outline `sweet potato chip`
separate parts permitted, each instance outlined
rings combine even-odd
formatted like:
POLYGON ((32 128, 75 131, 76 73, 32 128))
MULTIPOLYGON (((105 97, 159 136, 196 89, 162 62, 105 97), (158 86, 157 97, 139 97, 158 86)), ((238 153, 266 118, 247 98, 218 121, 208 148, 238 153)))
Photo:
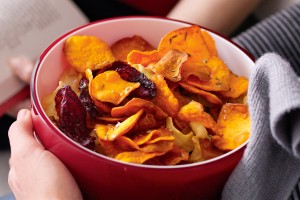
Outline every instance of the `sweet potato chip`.
POLYGON ((173 141, 167 140, 162 140, 164 141, 160 141, 153 143, 147 144, 140 148, 140 151, 149 153, 156 152, 163 153, 160 155, 164 154, 169 151, 172 150, 174 144, 173 141))
POLYGON ((234 99, 240 97, 242 95, 247 93, 248 85, 248 79, 244 77, 235 75, 236 74, 231 73, 230 76, 230 89, 227 91, 220 92, 221 95, 225 97, 233 98, 234 99))
POLYGON ((121 136, 116 139, 116 144, 121 148, 125 150, 123 151, 128 151, 139 150, 139 146, 131 139, 130 138, 123 135, 124 136, 121 136))
POLYGON ((196 122, 201 122, 204 127, 209 128, 214 132, 216 131, 216 123, 213 119, 209 114, 205 112, 203 106, 199 103, 195 101, 191 101, 190 103, 186 105, 181 108, 178 114, 179 119, 180 119, 184 121, 191 122, 195 121, 196 122))
POLYGON ((211 57, 211 55, 207 46, 202 36, 200 27, 195 25, 192 25, 192 26, 181 28, 170 32, 165 35, 161 40, 158 46, 158 50, 162 55, 166 54, 169 50, 174 49, 187 53, 189 56, 189 60, 198 60, 202 62, 202 61, 206 60, 211 57))
POLYGON ((155 63, 160 59, 159 54, 157 50, 147 51, 142 51, 134 50, 130 52, 127 57, 127 62, 132 65, 135 64, 140 64, 145 67, 152 63, 155 63))
POLYGON ((172 141, 175 139, 172 133, 169 129, 165 128, 159 128, 161 129, 156 129, 151 131, 144 134, 142 134, 138 135, 133 138, 133 141, 140 146, 140 145, 151 144, 161 141, 172 141))
POLYGON ((181 69, 181 71, 182 79, 185 80, 189 78, 191 76, 193 76, 201 81, 208 81, 210 80, 210 76, 211 72, 210 68, 201 62, 196 61, 194 62, 188 62, 184 63, 181 69))
POLYGON ((177 115, 179 108, 179 103, 178 101, 168 86, 166 82, 162 76, 158 75, 153 75, 150 80, 154 82, 156 86, 157 90, 157 94, 155 98, 153 100, 154 104, 158 105, 163 111, 167 113, 172 117, 177 116, 177 115))
POLYGON ((95 70, 104 68, 116 60, 113 55, 109 45, 105 42, 98 38, 93 36, 83 36, 75 35, 69 37, 64 44, 64 53, 67 60, 70 65, 79 72, 84 73, 88 69, 95 70))
POLYGON ((165 119, 167 116, 167 114, 159 107, 154 104, 150 101, 139 98, 132 98, 132 99, 122 106, 114 107, 111 111, 111 116, 116 117, 124 117, 129 116, 138 111, 142 109, 144 109, 144 111, 148 113, 152 113, 158 120, 165 119))
POLYGON ((109 125, 111 124, 106 125, 100 124, 96 124, 95 128, 97 136, 102 140, 107 140, 112 141, 116 139, 118 137, 125 134, 131 130, 137 122, 143 113, 143 110, 140 110, 135 114, 129 117, 121 123, 119 123, 115 125, 109 125))
POLYGON ((183 161, 187 161, 189 158, 189 153, 180 148, 175 145, 174 145, 172 150, 169 151, 165 154, 159 157, 159 158, 163 163, 165 165, 174 165, 178 164, 183 161))
POLYGON ((250 119, 247 105, 239 104, 225 103, 222 108, 217 122, 217 134, 212 137, 212 143, 218 148, 224 151, 232 150, 236 148, 248 140, 250 133, 250 119))
POLYGON ((142 164, 148 160, 157 156, 163 155, 165 153, 163 152, 150 152, 134 151, 130 151, 128 152, 124 152, 120 153, 114 157, 116 158, 114 159, 120 160, 126 162, 134 163, 138 164, 142 164))
POLYGON ((211 56, 218 56, 217 50, 214 39, 212 37, 207 31, 203 30, 201 30, 201 33, 204 40, 207 46, 211 56))
POLYGON ((188 91, 194 93, 203 97, 209 102, 216 105, 221 105, 223 104, 222 100, 221 100, 215 95, 209 92, 207 92, 203 90, 197 88, 191 85, 184 83, 179 83, 181 87, 182 87, 188 91))
POLYGON ((131 37, 126 37, 121 39, 117 41, 111 45, 111 49, 115 58, 118 60, 125 61, 127 61, 127 55, 133 50, 145 51, 149 51, 154 50, 154 47, 147 41, 142 37, 140 36, 135 35, 131 37))
POLYGON ((149 113, 145 113, 139 120, 136 124, 132 130, 134 132, 140 131, 138 132, 150 130, 154 129, 163 125, 163 121, 157 121, 154 115, 149 113))
POLYGON ((177 50, 172 49, 168 51, 157 63, 150 65, 151 69, 157 74, 159 74, 170 80, 174 82, 177 82, 181 80, 181 68, 183 63, 187 60, 189 54, 181 52, 177 50))
POLYGON ((132 91, 140 86, 140 83, 128 82, 122 79, 119 74, 115 71, 106 71, 98 75, 92 80, 91 85, 90 93, 92 97, 100 101, 105 102, 109 102, 114 104, 117 105, 123 101, 130 93, 132 91))
POLYGON ((201 89, 209 91, 228 91, 230 88, 230 71, 226 64, 219 58, 217 57, 213 57, 209 59, 208 60, 206 64, 210 69, 211 74, 210 75, 210 80, 208 81, 202 81, 197 77, 193 76, 189 76, 186 81, 189 84, 201 89))

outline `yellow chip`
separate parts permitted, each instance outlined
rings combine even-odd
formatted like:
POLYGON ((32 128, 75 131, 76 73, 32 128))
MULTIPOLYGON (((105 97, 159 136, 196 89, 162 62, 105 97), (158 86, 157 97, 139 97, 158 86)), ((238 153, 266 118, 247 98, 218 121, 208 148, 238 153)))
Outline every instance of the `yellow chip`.
POLYGON ((67 60, 70 65, 79 72, 84 73, 88 69, 95 70, 104 68, 110 64, 115 61, 115 59, 109 46, 107 43, 96 37, 92 36, 83 36, 75 35, 70 37, 65 41, 64 48, 64 53, 67 60))
POLYGON ((212 143, 218 148, 224 151, 228 151, 236 148, 242 144, 247 141, 250 135, 250 119, 247 105, 241 104, 236 104, 228 103, 223 105, 217 123, 217 134, 212 137, 212 143))
POLYGON ((108 102, 112 103, 116 105, 120 104, 130 93, 130 92, 134 90, 140 86, 140 83, 136 83, 128 82, 122 79, 118 73, 119 72, 113 71, 105 71, 94 78, 91 83, 91 88, 90 95, 94 98, 102 102, 108 102))
POLYGON ((195 101, 191 101, 190 103, 186 105, 181 108, 178 114, 179 119, 189 122, 201 122, 203 126, 210 129, 215 132, 216 130, 216 123, 213 119, 208 113, 204 112, 204 110, 203 106, 199 103, 195 101))
POLYGON ((126 61, 127 61, 127 55, 133 50, 145 51, 149 51, 154 50, 154 48, 150 43, 140 36, 135 35, 131 37, 126 37, 119 40, 112 44, 111 47, 113 54, 117 60, 126 61))

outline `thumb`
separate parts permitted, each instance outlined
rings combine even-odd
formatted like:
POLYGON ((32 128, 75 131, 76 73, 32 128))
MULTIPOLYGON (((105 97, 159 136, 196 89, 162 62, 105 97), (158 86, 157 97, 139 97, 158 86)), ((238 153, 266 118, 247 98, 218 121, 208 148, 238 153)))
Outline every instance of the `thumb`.
POLYGON ((19 56, 13 57, 8 60, 8 63, 14 74, 20 78, 23 81, 28 84, 29 84, 34 65, 32 61, 27 57, 23 55, 19 56))

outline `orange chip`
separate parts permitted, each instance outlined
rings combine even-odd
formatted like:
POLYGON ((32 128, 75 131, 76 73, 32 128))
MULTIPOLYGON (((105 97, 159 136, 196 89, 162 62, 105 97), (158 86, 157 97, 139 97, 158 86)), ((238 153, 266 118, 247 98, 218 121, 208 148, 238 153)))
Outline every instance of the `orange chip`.
POLYGON ((98 138, 102 140, 107 140, 112 141, 116 139, 118 137, 125 134, 131 130, 137 122, 143 113, 143 110, 140 110, 135 114, 129 117, 121 123, 119 123, 116 125, 110 125, 96 124, 95 128, 98 138))
POLYGON ((169 51, 169 50, 174 49, 187 53, 189 56, 189 60, 198 60, 201 62, 211 57, 211 55, 201 33, 201 29, 199 26, 193 25, 192 26, 181 28, 170 32, 163 37, 160 42, 158 46, 158 51, 163 55, 169 51))
POLYGON ((189 54, 181 52, 177 50, 171 49, 156 63, 152 65, 150 65, 151 68, 155 73, 160 74, 166 78, 174 82, 177 82, 181 80, 181 68, 183 63, 187 60, 189 54))
POLYGON ((212 37, 207 31, 203 30, 202 29, 201 33, 204 40, 207 46, 211 56, 218 56, 217 50, 214 39, 212 37))
POLYGON ((134 132, 139 131, 145 131, 153 129, 158 127, 162 125, 162 121, 158 121, 156 120, 154 115, 149 113, 145 113, 139 120, 136 124, 132 130, 134 132))
POLYGON ((116 144, 121 148, 125 150, 123 151, 127 151, 138 150, 139 148, 139 146, 132 140, 128 137, 124 136, 121 136, 116 139, 116 144))
POLYGON ((212 136, 212 143, 218 148, 225 151, 233 150, 248 140, 250 133, 250 119, 247 105, 243 104, 226 103, 223 106, 219 115, 217 123, 217 135, 212 136))
POLYGON ((160 160, 166 165, 174 165, 178 164, 183 161, 187 161, 189 158, 189 153, 180 148, 175 145, 174 145, 172 149, 165 154, 159 157, 160 160))
POLYGON ((114 159, 120 160, 126 162, 134 163, 138 164, 142 164, 148 160, 157 156, 164 154, 164 152, 154 152, 148 153, 150 152, 134 151, 130 151, 128 152, 124 152, 120 153, 114 157, 116 158, 114 159))
POLYGON ((153 100, 154 104, 158 105, 163 111, 167 113, 172 117, 177 116, 177 113, 179 109, 179 104, 178 100, 174 95, 168 86, 166 82, 162 76, 158 75, 154 75, 149 79, 155 83, 157 90, 157 94, 155 98, 153 100))
POLYGON ((168 116, 167 115, 162 109, 151 102, 140 98, 133 98, 124 105, 122 106, 114 107, 111 111, 111 116, 116 117, 122 117, 129 116, 138 111, 142 109, 144 109, 144 111, 148 113, 152 113, 157 119, 164 119, 168 116))
POLYGON ((102 154, 110 157, 113 157, 124 151, 116 142, 117 141, 109 141, 99 140, 100 145, 98 145, 97 151, 102 154))
POLYGON ((110 123, 115 123, 123 121, 127 118, 123 117, 117 118, 106 116, 102 116, 104 117, 98 117, 97 119, 110 123))
POLYGON ((105 71, 94 78, 91 83, 91 88, 90 95, 94 98, 100 101, 105 102, 109 102, 114 104, 117 105, 123 101, 130 93, 132 91, 140 86, 140 83, 138 83, 128 82, 122 79, 118 73, 119 72, 113 71, 105 71))
POLYGON ((127 62, 132 65, 133 64, 140 64, 145 67, 152 63, 155 63, 160 59, 159 54, 157 50, 147 51, 142 51, 134 50, 130 52, 127 57, 127 62))
POLYGON ((202 81, 197 77, 193 76, 189 76, 186 81, 189 84, 201 89, 209 91, 228 91, 230 88, 230 71, 226 65, 220 58, 217 57, 213 57, 209 59, 208 60, 206 64, 210 69, 211 74, 210 75, 210 80, 208 81, 202 81))
POLYGON ((169 129, 165 128, 159 128, 161 129, 156 129, 149 132, 150 133, 143 134, 136 136, 133 140, 136 144, 141 145, 147 144, 151 144, 162 141, 172 141, 175 139, 172 133, 169 129))
POLYGON ((139 149, 141 150, 139 151, 150 153, 155 152, 162 153, 161 155, 166 153, 171 150, 172 150, 174 144, 173 141, 167 140, 166 141, 162 140, 164 141, 159 141, 155 143, 147 144, 139 149))
POLYGON ((228 91, 220 92, 221 95, 226 97, 233 98, 237 98, 241 96, 242 95, 247 93, 248 85, 248 79, 244 77, 235 75, 231 73, 230 76, 230 90, 228 91))
POLYGON ((193 93, 197 94, 203 97, 208 101, 213 104, 218 105, 222 105, 223 103, 217 96, 213 94, 197 88, 188 84, 184 83, 180 83, 181 86, 188 91, 192 92, 193 93))
POLYGON ((127 55, 133 50, 145 51, 149 51, 154 50, 154 48, 150 43, 140 36, 135 35, 131 37, 126 37, 121 39, 117 41, 113 44, 111 45, 111 49, 113 53, 113 54, 117 60, 127 61, 127 55))
POLYGON ((79 72, 84 73, 88 69, 95 70, 104 68, 110 64, 115 61, 115 59, 109 46, 107 43, 96 37, 92 36, 83 36, 75 35, 70 37, 65 41, 64 48, 64 53, 67 60, 70 65, 79 72))
POLYGON ((183 64, 181 72, 182 78, 184 80, 188 79, 188 77, 193 76, 201 81, 209 81, 210 79, 211 72, 210 68, 202 63, 198 62, 187 62, 183 64))
POLYGON ((202 104, 199 103, 195 101, 191 101, 190 103, 186 105, 181 108, 178 114, 179 119, 190 122, 201 122, 204 127, 212 129, 212 131, 216 132, 216 123, 213 119, 208 113, 204 112, 204 108, 203 108, 202 104))

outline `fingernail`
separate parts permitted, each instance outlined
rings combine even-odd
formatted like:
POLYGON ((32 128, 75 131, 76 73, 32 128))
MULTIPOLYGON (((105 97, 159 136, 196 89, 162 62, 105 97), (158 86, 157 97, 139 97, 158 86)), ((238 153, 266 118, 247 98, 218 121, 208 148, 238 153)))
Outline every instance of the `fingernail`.
POLYGON ((21 119, 22 118, 27 114, 28 110, 24 109, 22 109, 18 112, 17 119, 21 119))
POLYGON ((22 58, 20 56, 11 58, 8 60, 8 65, 9 63, 10 67, 14 68, 14 69, 19 67, 20 66, 22 62, 22 58))

